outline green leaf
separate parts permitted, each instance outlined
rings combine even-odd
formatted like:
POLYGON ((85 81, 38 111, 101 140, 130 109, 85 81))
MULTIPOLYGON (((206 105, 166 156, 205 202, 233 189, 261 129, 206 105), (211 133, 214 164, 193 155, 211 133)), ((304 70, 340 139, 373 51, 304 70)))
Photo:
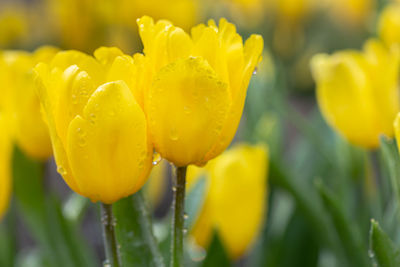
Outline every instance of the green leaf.
POLYGON ((393 243, 384 231, 380 228, 379 223, 372 219, 371 221, 370 238, 370 252, 372 257, 380 267, 396 267, 400 266, 400 251, 393 243))
POLYGON ((158 244, 153 234, 151 218, 141 192, 134 193, 134 195, 121 200, 113 204, 113 212, 116 219, 116 234, 120 249, 121 257, 123 266, 148 266, 161 267, 166 265, 160 253, 158 244))
POLYGON ((323 185, 321 181, 317 181, 316 185, 327 210, 328 210, 331 216, 337 232, 344 248, 347 256, 348 261, 353 264, 350 266, 370 266, 367 259, 367 251, 362 242, 361 237, 359 230, 356 226, 346 215, 344 211, 339 204, 339 202, 329 190, 323 185))
POLYGON ((188 193, 185 200, 185 211, 187 215, 186 225, 184 226, 188 229, 192 229, 191 228, 199 215, 199 211, 200 212, 204 202, 206 194, 205 193, 206 188, 207 184, 207 180, 205 176, 201 176, 196 182, 188 193))
POLYGON ((217 233, 215 232, 209 248, 208 248, 206 257, 202 265, 204 267, 227 267, 231 266, 231 262, 230 261, 227 253, 217 233))
POLYGON ((400 205, 400 184, 399 186, 400 180, 400 157, 395 143, 393 139, 389 139, 385 136, 381 136, 380 141, 380 147, 384 161, 388 170, 390 179, 391 187, 393 191, 399 205, 400 205))
POLYGON ((18 209, 25 223, 42 250, 46 261, 48 261, 50 266, 66 267, 73 266, 82 266, 87 267, 96 266, 96 262, 93 254, 86 245, 78 231, 77 225, 72 225, 62 216, 60 202, 54 197, 46 196, 43 187, 43 165, 33 161, 26 157, 19 149, 15 148, 13 162, 14 190, 18 209))
POLYGON ((14 266, 14 264, 16 253, 16 236, 15 238, 16 230, 16 220, 15 211, 13 206, 11 206, 9 211, 5 218, 0 223, 0 266, 14 266))

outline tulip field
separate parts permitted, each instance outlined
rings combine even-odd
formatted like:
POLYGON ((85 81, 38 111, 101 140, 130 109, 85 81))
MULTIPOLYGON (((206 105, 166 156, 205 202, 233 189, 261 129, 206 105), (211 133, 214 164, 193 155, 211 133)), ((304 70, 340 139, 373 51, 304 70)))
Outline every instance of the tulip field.
POLYGON ((0 267, 376 267, 400 267, 400 1, 394 0, 109 0, 0 0, 0 267))

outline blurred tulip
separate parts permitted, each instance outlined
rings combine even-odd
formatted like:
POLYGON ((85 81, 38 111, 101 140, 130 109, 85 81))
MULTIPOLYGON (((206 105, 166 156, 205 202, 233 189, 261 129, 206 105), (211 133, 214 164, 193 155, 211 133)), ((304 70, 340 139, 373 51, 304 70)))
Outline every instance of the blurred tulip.
POLYGON ((5 48, 12 46, 18 45, 25 42, 28 36, 28 24, 25 11, 23 8, 15 6, 16 7, 6 7, 2 6, 0 9, 2 10, 0 14, 0 47, 5 48))
POLYGON ((236 32, 235 26, 222 18, 218 28, 213 20, 209 21, 208 26, 202 24, 192 28, 191 37, 181 29, 173 26, 170 22, 161 20, 154 24, 153 19, 145 16, 138 20, 139 31, 144 47, 146 72, 143 79, 145 109, 149 123, 149 128, 156 150, 166 159, 178 166, 185 166, 190 164, 203 165, 209 160, 215 157, 225 150, 233 138, 238 126, 241 117, 248 85, 253 72, 260 60, 263 47, 263 38, 258 35, 252 35, 243 46, 242 39, 236 32))
POLYGON ((190 29, 190 27, 194 26, 199 16, 199 2, 196 0, 172 0, 168 1, 152 0, 143 1, 141 0, 119 0, 116 5, 118 6, 119 13, 115 13, 117 18, 120 14, 124 18, 125 22, 133 25, 136 23, 136 19, 145 15, 150 16, 156 19, 167 19, 176 25, 185 29, 190 29))
POLYGON ((51 154, 52 150, 47 126, 44 121, 40 109, 40 103, 35 91, 33 70, 32 69, 39 61, 49 62, 56 53, 57 49, 50 47, 43 47, 32 53, 22 51, 3 51, 0 55, 0 79, 2 82, 2 93, 3 97, 0 101, 0 109, 11 116, 15 139, 24 152, 30 156, 39 159, 47 159, 51 154))
POLYGON ((395 44, 400 45, 400 4, 391 4, 386 7, 381 14, 379 19, 378 28, 379 36, 387 45, 391 45, 395 44))
POLYGON ((207 181, 207 186, 205 202, 200 214, 197 218, 191 233, 198 245, 207 248, 211 240, 213 229, 217 230, 220 237, 228 252, 232 259, 238 259, 246 252, 255 240, 258 235, 262 225, 265 214, 267 197, 268 153, 267 147, 261 145, 252 146, 247 144, 239 144, 228 150, 218 157, 210 162, 202 169, 190 165, 188 171, 188 190, 201 177, 205 174, 207 181))
POLYGON ((378 40, 369 40, 364 46, 364 52, 349 50, 336 53, 330 56, 323 54, 315 55, 311 62, 312 73, 317 85, 317 100, 323 115, 329 124, 352 143, 368 148, 375 148, 379 146, 379 134, 393 136, 393 130, 392 123, 399 109, 398 75, 399 67, 399 51, 395 49, 390 49, 378 40))
POLYGON ((5 116, 0 113, 0 220, 1 220, 8 207, 9 203, 11 187, 11 166, 12 146, 11 137, 9 131, 10 126, 5 116))
POLYGON ((97 1, 95 0, 45 0, 48 15, 51 21, 51 25, 54 29, 54 34, 60 39, 62 48, 74 49, 89 50, 97 44, 95 37, 99 36, 101 32, 97 32, 97 36, 94 35, 96 24, 101 22, 96 19, 96 8, 98 8, 97 1))
POLYGON ((334 20, 340 23, 347 27, 352 25, 355 26, 359 25, 366 24, 367 21, 374 13, 376 2, 376 0, 329 0, 329 7, 332 14, 334 20))
POLYGON ((167 169, 168 165, 167 161, 163 160, 161 160, 161 162, 157 164, 157 165, 153 167, 149 178, 145 188, 146 195, 148 200, 149 200, 150 206, 154 208, 157 207, 166 191, 167 185, 167 169))
POLYGON ((58 170, 66 182, 74 191, 95 201, 99 201, 110 204, 139 190, 146 181, 151 168, 153 151, 147 130, 147 124, 144 113, 134 98, 138 89, 135 84, 135 64, 131 57, 125 55, 117 48, 102 48, 95 50, 95 58, 77 51, 69 51, 59 52, 49 64, 40 63, 34 68, 37 74, 38 91, 48 124, 58 170))

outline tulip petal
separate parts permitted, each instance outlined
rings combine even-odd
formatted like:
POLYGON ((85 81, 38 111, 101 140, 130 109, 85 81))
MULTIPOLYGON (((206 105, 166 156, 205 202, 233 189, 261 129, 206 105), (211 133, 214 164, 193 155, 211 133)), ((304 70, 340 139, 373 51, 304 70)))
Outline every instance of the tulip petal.
POLYGON ((9 206, 10 195, 11 193, 11 169, 12 145, 12 141, 8 131, 9 126, 4 116, 0 114, 0 221, 9 206))
POLYGON ((353 51, 346 51, 334 55, 330 57, 325 55, 318 55, 313 58, 311 64, 314 77, 317 83, 317 97, 320 108, 327 121, 351 142, 368 147, 372 147, 378 145, 378 121, 377 114, 374 112, 375 106, 372 88, 372 84, 368 81, 366 62, 361 53, 353 51))
POLYGON ((255 240, 260 229, 264 218, 266 195, 266 181, 268 170, 267 166, 268 158, 267 148, 263 146, 252 146, 243 144, 234 147, 216 159, 215 166, 212 170, 212 185, 210 191, 210 200, 212 208, 212 214, 213 222, 219 233, 223 242, 232 258, 236 259, 243 255, 244 253, 255 240), (238 195, 243 196, 238 199, 238 195))
POLYGON ((252 35, 246 42, 244 48, 244 58, 245 64, 242 81, 238 92, 234 92, 235 96, 233 100, 231 108, 225 123, 221 132, 219 140, 209 152, 205 159, 208 160, 213 158, 222 153, 229 145, 233 139, 237 130, 242 114, 245 102, 247 91, 248 86, 252 75, 255 69, 261 58, 263 47, 263 40, 261 36, 257 35, 252 35))
POLYGON ((204 59, 192 57, 184 60, 178 60, 161 69, 155 78, 145 103, 152 136, 155 143, 156 150, 165 158, 178 166, 183 166, 203 162, 205 154, 211 149, 212 145, 216 142, 221 131, 231 104, 229 91, 226 84, 222 82, 204 59))
POLYGON ((105 75, 104 70, 99 62, 92 57, 84 53, 78 51, 72 50, 68 50, 66 51, 62 51, 56 54, 51 63, 51 67, 60 69, 62 72, 69 67, 73 65, 77 65, 81 69, 86 71, 93 80, 96 86, 100 85, 101 81, 103 80, 105 75))
POLYGON ((151 167, 152 159, 152 152, 147 137, 147 127, 144 114, 124 81, 117 81, 104 84, 95 91, 90 98, 82 116, 78 115, 71 123, 68 130, 67 152, 73 174, 82 189, 84 195, 94 201, 100 201, 104 203, 112 203, 137 191, 145 182, 151 167))
POLYGON ((121 50, 119 48, 115 47, 101 47, 97 49, 96 49, 94 53, 95 58, 103 65, 106 66, 110 65, 114 62, 115 58, 119 56, 123 56, 123 54, 121 50))
POLYGON ((66 152, 65 151, 63 143, 57 132, 54 116, 54 103, 51 99, 49 95, 48 88, 53 88, 49 82, 51 81, 50 76, 49 66, 43 63, 39 63, 34 69, 36 87, 40 101, 41 101, 44 112, 50 135, 55 159, 56 163, 58 167, 57 170, 62 176, 70 188, 79 194, 80 194, 80 189, 71 173, 66 152))

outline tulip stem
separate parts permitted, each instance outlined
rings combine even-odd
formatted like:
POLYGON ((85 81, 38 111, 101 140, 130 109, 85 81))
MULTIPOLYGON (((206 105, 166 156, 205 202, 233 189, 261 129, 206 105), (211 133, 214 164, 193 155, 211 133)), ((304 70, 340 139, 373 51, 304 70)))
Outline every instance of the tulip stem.
POLYGON ((118 246, 115 234, 115 218, 113 217, 112 206, 111 204, 107 204, 101 203, 101 216, 103 235, 103 239, 106 257, 106 262, 105 260, 104 266, 117 267, 121 266, 119 257, 118 246))
POLYGON ((172 202, 173 213, 171 233, 171 267, 183 267, 183 238, 185 229, 184 228, 184 205, 185 195, 186 177, 186 173, 187 167, 186 166, 182 167, 176 167, 176 179, 173 186, 173 204, 172 202))

